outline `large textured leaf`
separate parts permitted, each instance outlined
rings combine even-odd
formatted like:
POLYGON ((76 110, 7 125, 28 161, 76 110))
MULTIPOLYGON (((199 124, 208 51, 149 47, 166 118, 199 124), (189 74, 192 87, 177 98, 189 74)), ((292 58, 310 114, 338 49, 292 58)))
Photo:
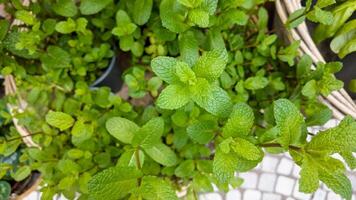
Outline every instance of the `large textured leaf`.
POLYGON ((235 105, 233 111, 231 114, 224 127, 223 128, 223 135, 225 138, 230 137, 245 136, 249 134, 254 123, 254 114, 252 108, 245 103, 240 103, 235 105))
POLYGON ((177 63, 177 60, 174 58, 164 56, 160 56, 153 59, 152 58, 151 65, 152 69, 155 74, 164 81, 170 84, 178 83, 179 81, 178 77, 175 74, 175 67, 177 63))
POLYGON ((135 133, 139 130, 139 127, 133 122, 127 119, 119 117, 112 117, 114 118, 110 118, 106 123, 106 128, 109 133, 117 139, 124 143, 130 144, 131 143, 135 133))
POLYGON ((71 127, 72 127, 73 123, 74 123, 74 119, 69 115, 65 113, 61 112, 59 112, 49 111, 46 115, 45 120, 46 118, 46 122, 52 126, 53 126, 60 129, 62 131, 67 129, 71 127))
POLYGON ((195 85, 193 89, 192 87, 193 93, 193 99, 199 106, 203 108, 210 113, 221 117, 226 117, 230 114, 232 107, 232 105, 230 97, 225 90, 224 90, 218 86, 211 84, 210 84, 204 79, 198 79, 197 85, 195 85))
POLYGON ((202 28, 205 28, 209 26, 209 13, 201 9, 194 9, 189 11, 188 19, 193 23, 202 28))
POLYGON ((173 32, 180 33, 185 31, 190 27, 185 21, 185 17, 187 13, 187 9, 182 5, 175 0, 163 0, 160 5, 160 16, 162 21, 162 25, 166 28, 173 32))
POLYGON ((204 52, 204 53, 198 60, 196 64, 193 68, 194 71, 198 77, 205 78, 210 81, 213 81, 219 78, 224 70, 226 65, 226 63, 221 51, 215 50, 213 51, 204 52))
POLYGON ((189 64, 191 66, 193 66, 196 62, 199 57, 199 50, 198 41, 196 37, 195 36, 193 31, 187 31, 185 32, 180 34, 178 39, 179 45, 179 49, 180 55, 182 60, 189 64))
POLYGON ((259 160, 263 155, 262 150, 249 141, 241 138, 236 138, 233 145, 232 144, 232 149, 235 151, 238 156, 247 160, 259 160))
POLYGON ((157 177, 151 176, 146 176, 142 179, 142 183, 140 188, 140 192, 143 198, 147 200, 178 200, 178 199, 174 190, 171 185, 167 181, 157 177))
POLYGON ((53 10, 58 14, 65 17, 72 17, 76 15, 78 11, 75 2, 75 0, 58 0, 53 6, 53 10))
POLYGON ((307 193, 311 193, 317 190, 319 186, 318 168, 312 160, 306 156, 303 161, 303 163, 301 167, 300 175, 299 190, 302 192, 307 193))
POLYGON ((99 12, 105 8, 108 5, 113 1, 111 0, 99 0, 101 1, 95 0, 81 0, 80 6, 80 10, 83 15, 90 15, 95 14, 99 12))
POLYGON ((113 167, 104 170, 104 171, 98 173, 91 178, 88 184, 89 195, 92 199, 99 200, 103 199, 108 200, 115 200, 120 199, 124 197, 137 187, 137 179, 141 176, 141 172, 134 168, 126 167, 113 167))
POLYGON ((222 183, 226 183, 231 180, 234 176, 234 174, 237 168, 238 162, 238 157, 233 153, 224 153, 219 149, 217 149, 214 157, 213 166, 213 172, 217 179, 222 183))
POLYGON ((153 7, 153 0, 135 0, 135 2, 133 8, 133 19, 136 24, 141 25, 145 24, 147 22, 151 15, 152 5, 153 7))
POLYGON ((133 146, 140 146, 145 149, 153 147, 154 145, 159 143, 160 141, 160 137, 162 136, 164 128, 164 122, 162 118, 156 117, 158 118, 154 118, 149 121, 141 128, 136 132, 133 138, 132 143, 133 146))
POLYGON ((323 152, 329 154, 347 152, 351 152, 355 150, 356 144, 356 121, 349 116, 343 119, 337 127, 326 130, 319 133, 315 136, 312 139, 306 146, 306 150, 312 152, 323 152))
POLYGON ((211 140, 213 139, 214 135, 214 131, 217 127, 217 123, 214 121, 199 121, 195 123, 188 126, 187 129, 188 136, 195 142, 201 144, 206 144, 211 140))
POLYGON ((181 107, 187 104, 191 98, 189 92, 185 86, 181 85, 168 85, 161 93, 156 102, 158 107, 165 109, 176 109, 181 107))
POLYGON ((297 108, 293 103, 286 99, 280 99, 274 102, 274 114, 277 126, 280 132, 280 142, 282 146, 282 147, 287 148, 291 144, 297 143, 299 140, 301 136, 302 130, 302 126, 304 122, 303 117, 297 108))
POLYGON ((177 157, 173 150, 172 150, 167 146, 163 144, 157 144, 151 148, 149 148, 145 149, 145 152, 155 161, 165 166, 172 166, 176 164, 177 162, 177 157))

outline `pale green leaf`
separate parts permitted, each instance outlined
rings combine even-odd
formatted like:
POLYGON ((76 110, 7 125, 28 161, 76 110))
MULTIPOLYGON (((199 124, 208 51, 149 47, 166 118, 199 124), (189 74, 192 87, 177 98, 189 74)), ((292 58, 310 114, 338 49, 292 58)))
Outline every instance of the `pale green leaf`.
POLYGON ((91 178, 88 184, 89 195, 92 199, 99 200, 103 199, 108 200, 115 200, 123 198, 136 188, 138 183, 137 179, 141 177, 141 172, 134 168, 126 167, 113 167, 104 170, 98 173, 91 178))
POLYGON ((174 0, 162 0, 160 6, 160 15, 162 22, 163 27, 164 27, 171 31, 176 33, 180 33, 185 31, 190 27, 185 21, 186 16, 188 11, 182 4, 178 3, 178 1, 174 0))
POLYGON ((214 157, 213 166, 213 172, 216 178, 222 183, 226 183, 230 181, 234 176, 234 174, 237 168, 238 162, 238 157, 233 153, 227 153, 229 154, 224 153, 219 149, 217 149, 214 157))
POLYGON ((152 58, 151 65, 152 69, 155 74, 164 81, 170 84, 178 83, 179 81, 178 77, 176 77, 175 72, 175 67, 178 61, 174 58, 164 56, 160 56, 153 59, 152 58))
POLYGON ((189 92, 185 86, 181 85, 168 85, 160 94, 156 102, 157 106, 164 109, 177 109, 185 105, 189 102, 191 98, 189 92))
POLYGON ((19 168, 15 170, 15 172, 11 174, 11 176, 15 181, 19 182, 23 180, 28 177, 31 173, 31 168, 28 166, 23 166, 19 168))
POLYGON ((187 7, 191 8, 195 8, 199 6, 200 6, 203 1, 204 0, 178 0, 178 2, 187 7))
POLYGON ((254 115, 253 111, 251 107, 245 103, 239 103, 234 106, 233 111, 230 116, 223 128, 223 135, 225 138, 230 137, 246 136, 249 134, 254 123, 254 115))
POLYGON ((286 99, 280 99, 274 102, 274 114, 277 126, 280 132, 280 142, 282 146, 282 147, 287 148, 291 144, 299 143, 298 142, 302 133, 302 126, 304 122, 303 116, 297 108, 293 103, 286 99))
POLYGON ((175 170, 175 172, 174 172, 177 177, 189 177, 193 175, 194 174, 195 166, 194 161, 192 160, 186 160, 182 162, 181 162, 177 168, 175 170))
POLYGON ((107 120, 106 124, 106 128, 109 133, 117 139, 124 143, 130 144, 131 143, 135 133, 139 130, 139 127, 133 122, 127 119, 119 117, 114 117, 107 120))
POLYGON ((194 32, 190 31, 186 31, 186 32, 179 34, 178 40, 179 44, 179 49, 180 55, 182 60, 192 66, 195 64, 199 57, 199 50, 198 41, 194 34, 194 32))
POLYGON ((83 15, 90 15, 95 14, 101 11, 102 10, 112 2, 112 0, 99 0, 101 1, 95 0, 81 0, 80 6, 80 10, 83 15))
POLYGON ((263 155, 262 150, 249 141, 242 138, 236 138, 234 141, 232 146, 231 146, 234 151, 238 156, 248 160, 259 160, 263 155))
POLYGON ((213 51, 204 52, 202 56, 198 59, 197 63, 193 66, 193 70, 196 74, 198 77, 205 78, 209 81, 213 81, 219 78, 224 70, 226 65, 226 62, 224 58, 224 55, 222 55, 221 51, 217 50, 213 50, 213 51))
POLYGON ((306 193, 310 193, 314 192, 318 189, 319 185, 318 168, 308 156, 305 156, 301 167, 300 176, 299 187, 299 191, 306 193))
POLYGON ((195 142, 199 144, 206 144, 213 139, 214 135, 214 131, 217 127, 217 123, 214 121, 199 121, 195 123, 188 126, 187 129, 187 133, 190 138, 195 142))
POLYGON ((142 179, 142 183, 140 187, 140 192, 143 198, 147 200, 178 200, 175 191, 169 182, 166 181, 161 178, 152 176, 146 176, 142 179))
POLYGON ((146 23, 149 19, 150 17, 153 4, 153 0, 135 0, 135 2, 133 8, 133 21, 138 25, 142 25, 146 23))
POLYGON ((136 132, 132 140, 132 145, 135 146, 140 146, 145 149, 153 147, 154 145, 159 143, 164 130, 164 122, 162 118, 158 117, 154 118, 149 121, 136 132))
POLYGON ((157 144, 151 148, 149 148, 145 149, 145 152, 155 161, 165 166, 172 166, 176 164, 177 162, 177 157, 174 151, 170 148, 167 146, 163 144, 157 144))
POLYGON ((76 15, 78 11, 75 2, 75 0, 58 0, 53 6, 53 11, 59 15, 66 17, 72 17, 76 15))
POLYGON ((74 120, 71 116, 65 113, 61 112, 58 112, 50 111, 46 114, 45 118, 46 122, 50 125, 60 129, 62 131, 67 129, 73 126, 74 120))
POLYGON ((317 93, 317 84, 315 80, 314 79, 309 81, 303 86, 302 90, 302 94, 307 97, 311 99, 315 97, 317 93))
POLYGON ((192 9, 194 10, 190 10, 189 13, 188 18, 190 21, 191 22, 202 28, 205 28, 209 26, 209 13, 201 9, 192 9))
POLYGON ((269 82, 267 78, 258 76, 254 76, 256 77, 250 77, 245 80, 244 85, 245 88, 251 90, 256 90, 265 88, 268 84, 269 82))

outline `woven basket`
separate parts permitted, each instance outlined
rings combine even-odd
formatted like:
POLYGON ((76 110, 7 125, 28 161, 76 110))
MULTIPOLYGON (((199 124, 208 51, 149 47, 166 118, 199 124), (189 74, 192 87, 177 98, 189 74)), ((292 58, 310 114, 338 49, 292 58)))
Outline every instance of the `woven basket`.
MULTIPOLYGON (((321 62, 325 63, 325 60, 318 49, 311 37, 305 22, 304 22, 295 28, 290 30, 285 30, 288 34, 287 37, 290 42, 295 41, 300 41, 300 45, 298 50, 301 55, 306 54, 310 56, 313 62, 312 69, 316 69, 315 68, 316 63, 321 62)), ((326 96, 320 96, 319 100, 331 109, 335 118, 340 120, 346 116, 344 115, 350 115, 354 118, 356 118, 356 105, 354 102, 344 89, 341 89, 337 91, 333 91, 330 95, 326 96)), ((276 9, 279 17, 283 23, 286 23, 289 15, 298 9, 302 8, 301 0, 276 0, 276 9)))

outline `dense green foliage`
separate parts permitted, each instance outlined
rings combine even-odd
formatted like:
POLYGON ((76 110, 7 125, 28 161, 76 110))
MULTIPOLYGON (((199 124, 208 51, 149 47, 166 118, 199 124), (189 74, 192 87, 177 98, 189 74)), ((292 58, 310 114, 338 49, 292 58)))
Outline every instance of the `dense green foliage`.
MULTIPOLYGON (((342 82, 334 78, 333 74, 341 69, 341 63, 318 63, 316 70, 311 70, 311 60, 309 56, 297 57, 298 42, 287 45, 268 29, 268 14, 264 6, 265 0, 131 0, 110 1, 83 0, 77 3, 71 0, 43 0, 26 7, 19 5, 18 1, 7 2, 7 11, 26 24, 0 32, 2 57, 0 61, 3 75, 11 74, 15 76, 18 88, 17 95, 6 97, 9 103, 18 103, 15 97, 20 96, 29 102, 24 112, 15 112, 15 117, 33 134, 32 138, 41 148, 23 148, 18 169, 9 169, 0 164, 0 171, 9 170, 15 180, 30 170, 40 170, 43 180, 42 199, 52 199, 53 195, 60 193, 72 200, 78 192, 81 199, 145 199, 150 200, 178 199, 175 192, 187 187, 186 199, 197 199, 197 193, 214 190, 212 184, 225 191, 241 184, 241 180, 234 173, 252 170, 263 158, 264 152, 275 153, 289 152, 297 164, 302 167, 300 186, 301 192, 314 192, 319 185, 319 180, 346 199, 351 199, 351 184, 344 174, 345 168, 341 161, 331 157, 335 152, 343 156, 351 168, 355 168, 355 159, 352 154, 356 149, 356 122, 348 116, 337 127, 323 132, 309 140, 307 126, 322 125, 331 118, 331 111, 317 100, 319 95, 327 95, 343 86, 342 82), (115 47, 131 55, 130 67, 123 75, 130 97, 127 101, 111 93, 110 89, 105 87, 93 89, 89 87, 113 54, 115 47), (147 101, 144 105, 135 103, 137 99, 147 101)), ((16 150, 22 140, 9 141, 9 137, 0 137, 0 154, 16 150)), ((2 19, 0 26, 9 29, 8 22, 2 19)))

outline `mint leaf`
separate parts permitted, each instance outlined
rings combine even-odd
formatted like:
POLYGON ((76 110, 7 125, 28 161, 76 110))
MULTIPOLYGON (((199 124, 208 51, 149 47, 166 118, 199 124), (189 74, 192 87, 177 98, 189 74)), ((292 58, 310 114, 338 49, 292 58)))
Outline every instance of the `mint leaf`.
POLYGON ((303 163, 301 167, 300 176, 301 177, 299 183, 299 191, 306 193, 310 193, 314 192, 318 189, 319 185, 318 168, 308 156, 305 156, 303 163))
POLYGON ((139 127, 133 122, 127 119, 119 117, 114 117, 107 120, 106 124, 106 128, 109 133, 117 139, 124 143, 129 144, 131 144, 133 138, 135 133, 139 130, 139 127))
POLYGON ((194 9, 189 11, 188 19, 194 24, 195 24, 202 28, 205 28, 209 26, 209 13, 201 9, 194 9))
POLYGON ((193 66, 193 71, 196 73, 197 77, 205 78, 209 81, 213 81, 219 78, 224 70, 226 65, 226 62, 223 55, 222 55, 221 51, 215 50, 213 51, 204 52, 202 56, 198 59, 197 63, 193 66))
POLYGON ((20 10, 16 11, 15 15, 16 19, 20 20, 26 24, 29 25, 34 25, 36 22, 36 18, 31 12, 24 10, 20 10))
POLYGON ((245 88, 251 90, 256 90, 265 88, 268 84, 269 82, 267 78, 258 76, 254 76, 256 77, 250 77, 245 80, 244 85, 245 88))
POLYGON ((10 198, 11 190, 11 185, 6 181, 0 181, 0 198, 3 199, 8 199, 10 198))
POLYGON ((314 6, 313 10, 307 14, 307 18, 312 21, 315 22, 320 22, 321 24, 330 25, 333 23, 333 16, 332 12, 323 10, 316 6, 314 6))
POLYGON ((352 152, 346 152, 348 151, 344 152, 340 153, 340 154, 346 162, 350 168, 351 170, 352 168, 352 170, 356 168, 356 159, 352 152))
POLYGON ((210 113, 215 115, 217 116, 226 117, 230 114, 232 107, 232 105, 230 97, 225 90, 213 84, 209 84, 207 80, 203 79, 198 79, 197 84, 193 86, 192 91, 193 89, 193 99, 197 104, 198 105, 203 108, 210 113))
POLYGON ((259 160, 263 155, 262 150, 249 141, 242 138, 236 138, 233 143, 232 148, 235 151, 238 156, 248 160, 259 160))
POLYGON ((177 85, 168 85, 161 93, 158 98, 156 102, 157 106, 164 109, 177 109, 187 104, 190 100, 190 95, 189 93, 183 85, 177 85))
POLYGON ((233 111, 230 116, 223 128, 223 135, 225 138, 229 137, 248 136, 254 123, 254 114, 252 108, 245 103, 239 103, 234 106, 233 111))
POLYGON ((180 55, 182 60, 192 66, 195 64, 199 57, 199 50, 198 41, 193 31, 186 31, 186 32, 179 34, 178 40, 179 44, 179 49, 180 55))
POLYGON ((49 46, 47 49, 47 53, 44 53, 40 58, 41 61, 43 66, 46 70, 51 70, 61 68, 69 68, 71 65, 71 58, 69 53, 61 48, 56 46, 49 46))
POLYGON ((175 67, 176 71, 175 72, 176 75, 182 83, 190 85, 192 85, 196 84, 197 81, 196 76, 192 69, 191 69, 187 63, 183 62, 177 62, 176 66, 175 67))
POLYGON ((150 148, 144 149, 147 154, 155 161, 165 166, 174 166, 177 162, 177 157, 173 150, 172 150, 167 146, 163 144, 156 144, 156 145, 150 148))
POLYGON ((1 20, 0 21, 0 41, 4 40, 10 27, 10 24, 8 20, 3 19, 1 20))
POLYGON ((160 15, 162 22, 163 27, 164 27, 173 32, 180 33, 186 31, 190 26, 186 24, 185 19, 186 14, 187 16, 187 12, 186 8, 175 0, 162 0, 160 6, 160 15))
POLYGON ((277 126, 280 132, 280 142, 282 146, 282 147, 287 149, 290 144, 293 144, 298 143, 302 133, 302 125, 304 121, 303 117, 297 108, 293 103, 286 99, 280 99, 274 102, 274 114, 277 126))
POLYGON ((195 166, 194 161, 192 160, 186 160, 182 162, 181 162, 179 166, 175 169, 175 172, 174 172, 177 177, 189 177, 193 175, 194 174, 195 166))
POLYGON ((219 149, 217 149, 214 157, 213 166, 213 172, 216 178, 222 183, 226 183, 232 179, 237 168, 238 163, 238 159, 236 155, 233 153, 224 153, 219 149))
POLYGON ((179 81, 178 77, 176 77, 175 72, 175 67, 177 63, 177 60, 174 58, 162 56, 160 56, 153 59, 152 58, 151 65, 152 69, 155 74, 164 81, 170 84, 178 83, 179 81))
POLYGON ((192 140, 193 141, 199 144, 207 144, 213 139, 214 135, 214 131, 217 127, 217 123, 214 121, 199 121, 195 123, 188 126, 187 129, 187 133, 188 135, 192 140))
POLYGON ((211 15, 214 15, 216 11, 218 3, 218 0, 203 0, 203 1, 200 6, 200 7, 206 11, 211 15))
POLYGON ((172 187, 170 183, 167 182, 167 181, 157 177, 151 176, 146 176, 142 178, 142 183, 140 187, 140 192, 143 198, 147 200, 178 200, 175 191, 172 187))
POLYGON ((135 5, 133 8, 132 14, 133 20, 137 25, 142 25, 146 23, 149 19, 150 17, 153 4, 153 0, 136 0, 134 4, 135 5))
POLYGON ((76 15, 78 11, 74 0, 58 0, 53 6, 53 11, 59 15, 66 17, 72 17, 76 15))
POLYGON ((90 180, 88 184, 89 196, 93 199, 98 199, 96 200, 102 199, 113 200, 120 199, 124 197, 134 190, 137 186, 137 179, 142 176, 141 172, 134 168, 126 167, 113 167, 104 170, 94 175, 90 180))
POLYGON ((62 21, 57 23, 55 27, 55 30, 60 33, 64 34, 68 34, 73 32, 76 31, 76 24, 74 20, 70 18, 68 18, 67 21, 62 21))
POLYGON ((298 78, 302 78, 307 76, 311 70, 312 60, 310 56, 305 54, 305 55, 302 56, 301 59, 297 65, 297 76, 298 78))
POLYGON ((132 145, 136 147, 140 146, 145 149, 153 147, 154 145, 159 143, 164 130, 164 122, 162 118, 156 117, 158 118, 154 118, 149 121, 136 132, 132 140, 132 145))
POLYGON ((14 180, 18 182, 23 180, 28 177, 31 173, 31 168, 28 166, 23 166, 19 168, 15 170, 15 172, 11 174, 11 176, 14 180))
POLYGON ((312 139, 306 146, 306 150, 312 152, 320 152, 328 154, 347 152, 353 152, 356 145, 356 124, 355 120, 351 117, 347 115, 340 123, 337 127, 326 130, 320 132, 315 136, 312 139))
POLYGON ((303 86, 302 91, 301 91, 303 95, 311 99, 315 97, 317 93, 317 84, 315 80, 311 80, 309 81, 303 86))
POLYGON ((90 15, 95 14, 101 11, 102 10, 112 2, 112 0, 99 0, 101 1, 95 0, 81 0, 80 6, 80 10, 83 15, 90 15))
POLYGON ((74 120, 71 116, 65 113, 61 112, 58 112, 50 111, 46 114, 45 118, 46 122, 50 125, 60 129, 62 131, 67 129, 73 126, 74 120))
POLYGON ((116 23, 117 25, 112 31, 113 34, 119 37, 131 35, 136 29, 137 27, 137 25, 131 22, 131 20, 127 13, 123 10, 118 10, 116 14, 116 23))

